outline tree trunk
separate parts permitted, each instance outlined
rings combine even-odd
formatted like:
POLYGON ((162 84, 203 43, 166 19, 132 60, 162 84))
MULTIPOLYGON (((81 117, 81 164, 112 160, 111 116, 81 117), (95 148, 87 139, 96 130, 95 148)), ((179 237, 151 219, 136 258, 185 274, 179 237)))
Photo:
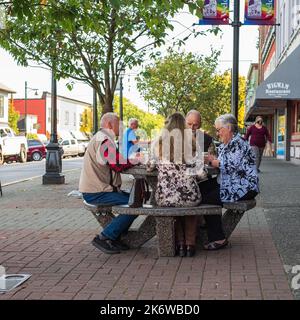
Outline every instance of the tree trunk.
POLYGON ((108 112, 113 112, 113 93, 109 90, 107 90, 104 98, 104 102, 102 112, 102 114, 104 114, 108 112))

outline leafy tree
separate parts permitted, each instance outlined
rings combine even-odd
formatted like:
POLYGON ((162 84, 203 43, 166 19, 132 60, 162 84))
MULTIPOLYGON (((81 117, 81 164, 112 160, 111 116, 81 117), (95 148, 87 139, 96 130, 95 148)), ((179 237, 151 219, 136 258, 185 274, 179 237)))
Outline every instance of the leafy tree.
POLYGON ((246 90, 246 79, 244 76, 240 76, 239 79, 239 97, 238 116, 238 124, 241 129, 245 127, 244 118, 245 120, 245 110, 246 90))
POLYGON ((33 133, 27 133, 26 136, 27 139, 34 139, 39 140, 39 138, 37 134, 33 133))
POLYGON ((19 118, 20 118, 20 114, 19 112, 15 110, 14 106, 13 99, 10 99, 9 101, 8 118, 8 122, 9 126, 13 129, 16 134, 20 133, 19 132, 18 126, 17 126, 19 118))
MULTIPOLYGON (((231 72, 228 70, 221 74, 215 75, 214 90, 211 91, 214 95, 211 101, 218 101, 218 106, 213 102, 211 104, 211 109, 214 111, 210 118, 212 121, 218 116, 225 113, 231 113, 231 72)), ((246 80, 244 76, 239 76, 239 94, 238 117, 238 125, 240 129, 244 127, 245 107, 246 84, 246 80)))
MULTIPOLYGON (((203 0, 79 0, 50 0, 44 1, 36 0, 6 1, 10 3, 5 30, 0 32, 0 45, 12 54, 19 64, 27 66, 29 61, 33 60, 54 70, 56 78, 71 78, 85 82, 96 90, 104 113, 112 110, 112 105, 114 94, 122 67, 131 68, 142 63, 147 53, 151 50, 150 57, 155 55, 153 49, 162 45, 167 31, 173 28, 170 19, 187 3, 190 12, 200 16, 203 0)), ((195 36, 204 32, 195 32, 195 36)), ((72 88, 72 81, 68 86, 72 88)))
MULTIPOLYGON (((157 112, 165 117, 174 112, 179 111, 185 114, 192 109, 198 110, 202 116, 202 128, 214 135, 213 122, 219 115, 230 112, 231 106, 231 74, 227 71, 222 74, 217 73, 218 59, 220 52, 213 50, 209 56, 180 53, 169 51, 168 55, 162 59, 158 59, 152 64, 147 67, 137 78, 137 85, 140 92, 143 97, 157 112)), ((242 110, 244 103, 245 88, 240 84, 240 109, 242 110)), ((240 78, 240 82, 245 81, 245 78, 240 78)))
POLYGON ((85 108, 84 112, 81 114, 81 118, 80 131, 84 132, 85 133, 92 133, 93 129, 92 108, 85 108))

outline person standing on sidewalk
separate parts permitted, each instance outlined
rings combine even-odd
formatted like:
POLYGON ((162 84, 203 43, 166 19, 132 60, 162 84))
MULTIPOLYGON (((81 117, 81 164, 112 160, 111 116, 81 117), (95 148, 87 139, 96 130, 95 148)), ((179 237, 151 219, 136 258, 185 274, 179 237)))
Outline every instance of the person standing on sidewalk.
MULTIPOLYGON (((129 194, 120 191, 120 187, 122 182, 120 172, 133 166, 132 161, 124 160, 115 143, 114 138, 119 135, 119 119, 117 115, 113 113, 105 113, 101 119, 101 128, 89 143, 87 150, 85 154, 79 184, 79 190, 82 194, 84 199, 87 203, 96 204, 123 205, 128 203, 129 198, 129 194)), ((130 215, 119 215, 110 222, 102 231, 102 232, 93 239, 92 244, 100 250, 106 253, 111 254, 120 253, 120 251, 129 249, 129 247, 120 241, 120 237, 123 233, 127 232, 129 228, 136 216, 130 215)))
POLYGON ((271 144, 272 142, 271 137, 268 130, 263 124, 263 120, 261 116, 257 116, 255 120, 255 124, 249 127, 246 134, 244 138, 247 142, 250 136, 250 145, 252 148, 255 154, 256 160, 256 167, 258 172, 260 172, 259 168, 261 163, 262 157, 266 144, 268 140, 271 144))

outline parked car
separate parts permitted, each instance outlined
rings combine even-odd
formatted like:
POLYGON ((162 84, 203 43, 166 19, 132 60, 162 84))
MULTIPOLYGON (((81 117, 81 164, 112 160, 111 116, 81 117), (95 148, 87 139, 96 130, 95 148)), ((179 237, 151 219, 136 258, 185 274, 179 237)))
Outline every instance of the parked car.
POLYGON ((62 157, 71 156, 83 156, 85 152, 85 148, 84 145, 77 143, 79 142, 75 139, 62 139, 58 141, 60 142, 59 143, 63 149, 64 152, 63 153, 62 157))
POLYGON ((13 130, 9 127, 4 125, 0 125, 0 165, 3 164, 6 159, 15 158, 19 161, 22 162, 26 162, 27 158, 27 153, 28 147, 27 140, 25 136, 16 136, 13 130))
POLYGON ((84 146, 84 147, 86 151, 89 142, 89 138, 84 133, 80 131, 70 131, 70 133, 74 139, 76 139, 78 143, 84 146))
POLYGON ((39 161, 40 161, 46 157, 46 148, 44 144, 40 141, 35 139, 29 139, 28 142, 28 149, 27 156, 28 160, 39 161))
POLYGON ((46 135, 42 134, 37 134, 38 138, 38 140, 42 142, 45 146, 49 143, 49 140, 46 135))

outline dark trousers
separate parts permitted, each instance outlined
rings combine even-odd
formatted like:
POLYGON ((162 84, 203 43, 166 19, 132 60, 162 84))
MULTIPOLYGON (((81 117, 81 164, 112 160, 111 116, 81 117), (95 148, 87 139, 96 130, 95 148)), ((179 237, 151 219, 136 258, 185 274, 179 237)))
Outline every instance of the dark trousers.
MULTIPOLYGON (((200 190, 202 195, 202 204, 207 204, 224 206, 220 198, 220 186, 217 182, 217 178, 212 178, 214 179, 209 179, 203 182, 199 183, 200 190)), ((206 222, 208 238, 209 242, 225 239, 225 235, 223 231, 222 224, 222 219, 221 215, 205 215, 204 217, 206 222)), ((247 194, 239 200, 250 200, 255 198, 258 192, 250 190, 247 194)))
POLYGON ((251 146, 251 147, 255 154, 256 168, 259 169, 261 162, 264 150, 264 147, 251 146))

